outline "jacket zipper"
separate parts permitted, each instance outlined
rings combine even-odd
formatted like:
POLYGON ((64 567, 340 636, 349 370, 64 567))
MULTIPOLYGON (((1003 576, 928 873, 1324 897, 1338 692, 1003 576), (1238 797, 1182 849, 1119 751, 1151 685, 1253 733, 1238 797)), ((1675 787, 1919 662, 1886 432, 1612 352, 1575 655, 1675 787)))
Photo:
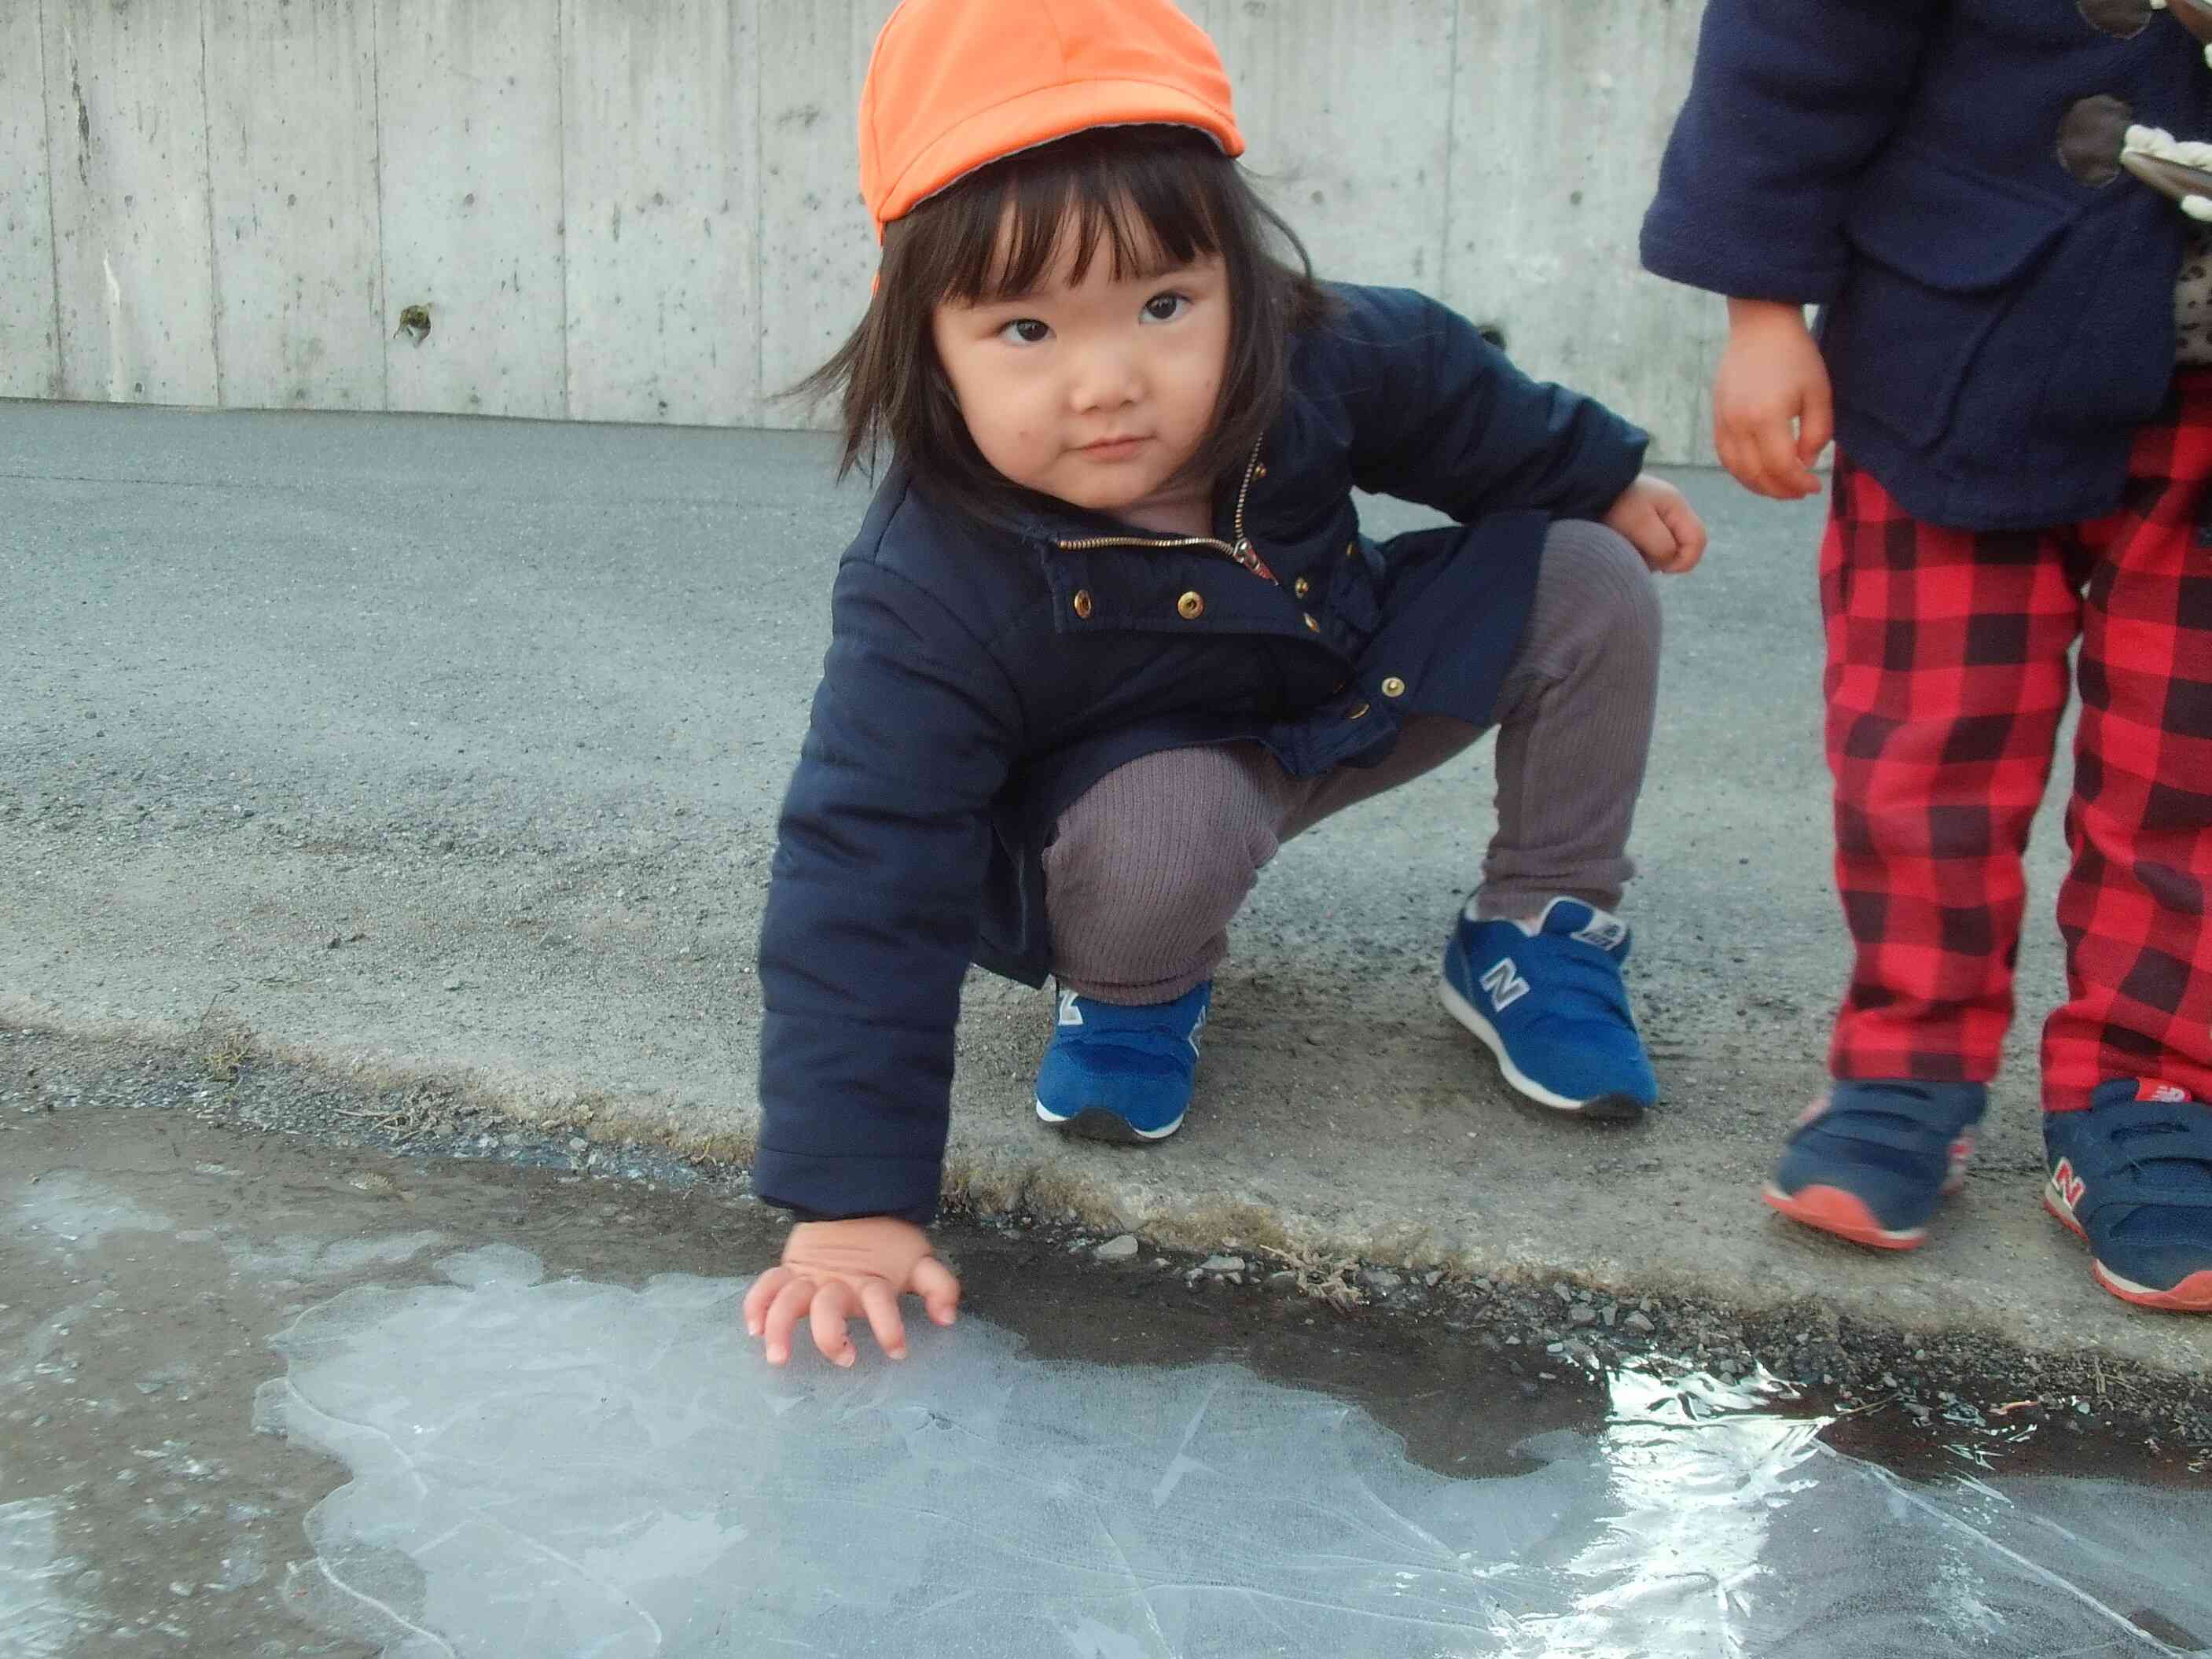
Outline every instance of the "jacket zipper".
POLYGON ((1058 540, 1056 544, 1062 551, 1087 551, 1119 546, 1164 550, 1203 547, 1216 550, 1255 574, 1272 583, 1278 580, 1252 544, 1243 528, 1249 495, 1257 471, 1259 449, 1256 446, 1248 463, 1237 498, 1233 523, 1235 538, 1232 544, 1206 537, 1168 538, 1106 537, 1058 540))

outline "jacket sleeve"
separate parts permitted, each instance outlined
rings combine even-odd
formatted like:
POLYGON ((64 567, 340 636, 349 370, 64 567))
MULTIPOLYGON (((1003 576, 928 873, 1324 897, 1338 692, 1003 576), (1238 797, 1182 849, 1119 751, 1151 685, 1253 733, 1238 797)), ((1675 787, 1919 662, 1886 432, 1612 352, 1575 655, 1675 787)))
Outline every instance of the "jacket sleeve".
POLYGON ((1332 290, 1345 310, 1328 328, 1332 373, 1350 426, 1350 460, 1358 487, 1435 507, 1464 524, 1498 510, 1543 509, 1558 517, 1599 517, 1641 471, 1647 435, 1590 398, 1528 379, 1465 318, 1424 295, 1404 289, 1342 288, 1332 290))
POLYGON ((1703 21, 1692 88, 1663 158, 1657 194, 1643 225, 1640 251, 1644 266, 1662 277, 1733 297, 1822 304, 1836 297, 1850 259, 1841 228, 1856 175, 1894 131, 1917 80, 1925 45, 1946 7, 1945 0, 1711 0, 1703 21))
POLYGON ((766 1201, 821 1219, 890 1213, 927 1225, 939 1200, 961 987, 975 940, 991 837, 987 811, 1018 751, 1020 716, 1015 691, 990 654, 921 587, 872 562, 848 559, 835 585, 832 641, 798 766, 783 806, 759 951, 763 1006, 759 1080, 762 1119, 754 1191, 766 1201))

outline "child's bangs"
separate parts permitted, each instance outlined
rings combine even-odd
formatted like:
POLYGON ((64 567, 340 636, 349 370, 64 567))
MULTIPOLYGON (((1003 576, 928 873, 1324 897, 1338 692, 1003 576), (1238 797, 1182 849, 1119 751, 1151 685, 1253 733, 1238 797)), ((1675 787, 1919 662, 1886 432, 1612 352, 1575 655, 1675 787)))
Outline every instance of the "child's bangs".
POLYGON ((1224 252, 1219 228, 1220 155, 1212 151, 1213 167, 1184 146, 1157 150, 1100 149, 1077 138, 1014 157, 973 179, 957 216, 963 221, 946 296, 964 304, 995 303, 1036 293, 1066 260, 1073 280, 1080 283, 1102 255, 1115 280, 1144 280, 1224 252))
POLYGON ((860 327, 799 392, 840 397, 845 423, 841 475, 887 443, 938 497, 987 520, 1006 514, 1015 493, 977 452, 931 341, 936 307, 1018 301, 1069 271, 1079 281, 1103 258, 1118 280, 1158 278, 1203 259, 1220 258, 1225 273, 1230 331, 1215 430, 1187 466, 1191 477, 1221 478, 1244 464, 1282 404, 1291 336, 1334 313, 1293 232, 1256 196, 1235 162, 1205 133, 1167 125, 1140 125, 1092 130, 1002 159, 962 180, 885 227, 878 288, 860 327))

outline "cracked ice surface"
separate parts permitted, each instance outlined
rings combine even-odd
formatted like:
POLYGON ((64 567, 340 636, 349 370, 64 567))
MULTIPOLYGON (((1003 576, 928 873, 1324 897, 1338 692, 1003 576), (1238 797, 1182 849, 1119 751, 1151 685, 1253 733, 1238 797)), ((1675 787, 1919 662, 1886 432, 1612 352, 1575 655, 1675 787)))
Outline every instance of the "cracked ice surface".
MULTIPOLYGON (((289 1373, 262 1388, 257 1421, 341 1458, 354 1477, 308 1517, 316 1559, 295 1569, 298 1603, 401 1659, 811 1653, 1137 1659, 1216 1656, 1909 1654, 2148 1651, 2099 1595, 2046 1565, 2057 1532, 1987 1486, 1946 1507, 1819 1444, 1814 1423, 1759 1413, 1755 1399, 1703 1382, 1620 1378, 1613 1429, 1532 1443, 1545 1462, 1514 1477, 1450 1480, 1409 1464, 1398 1442, 1356 1408, 1222 1364, 1156 1371, 1041 1362, 982 1321, 919 1332, 907 1364, 769 1370, 741 1332, 739 1282, 665 1275, 637 1289, 544 1276, 527 1252, 498 1246, 447 1258, 445 1285, 356 1289, 305 1313, 281 1341, 289 1373)), ((2208 1509, 2191 1493, 2157 1524, 2202 1537, 2208 1509)), ((2123 1515, 2104 1492, 2082 1514, 2123 1515)))

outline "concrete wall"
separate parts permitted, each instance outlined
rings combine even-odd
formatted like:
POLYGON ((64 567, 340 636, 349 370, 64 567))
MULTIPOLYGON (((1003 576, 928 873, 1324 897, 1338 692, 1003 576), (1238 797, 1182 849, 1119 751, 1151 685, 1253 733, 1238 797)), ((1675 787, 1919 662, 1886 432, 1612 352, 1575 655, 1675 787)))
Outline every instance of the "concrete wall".
MULTIPOLYGON (((859 79, 888 0, 9 0, 0 5, 0 395, 236 406, 414 410, 589 420, 793 425, 798 414, 773 398, 842 339, 864 305, 874 249, 856 194, 853 114, 859 79), (404 308, 428 306, 432 331, 420 344, 396 331, 404 308)), ((1638 274, 1633 237, 1692 55, 1698 0, 1184 0, 1220 43, 1237 81, 1255 169, 1330 275, 1422 286, 1505 331, 1525 367, 1595 391, 1653 428, 1665 459, 1707 459, 1705 388, 1720 328, 1718 306, 1638 274)))

